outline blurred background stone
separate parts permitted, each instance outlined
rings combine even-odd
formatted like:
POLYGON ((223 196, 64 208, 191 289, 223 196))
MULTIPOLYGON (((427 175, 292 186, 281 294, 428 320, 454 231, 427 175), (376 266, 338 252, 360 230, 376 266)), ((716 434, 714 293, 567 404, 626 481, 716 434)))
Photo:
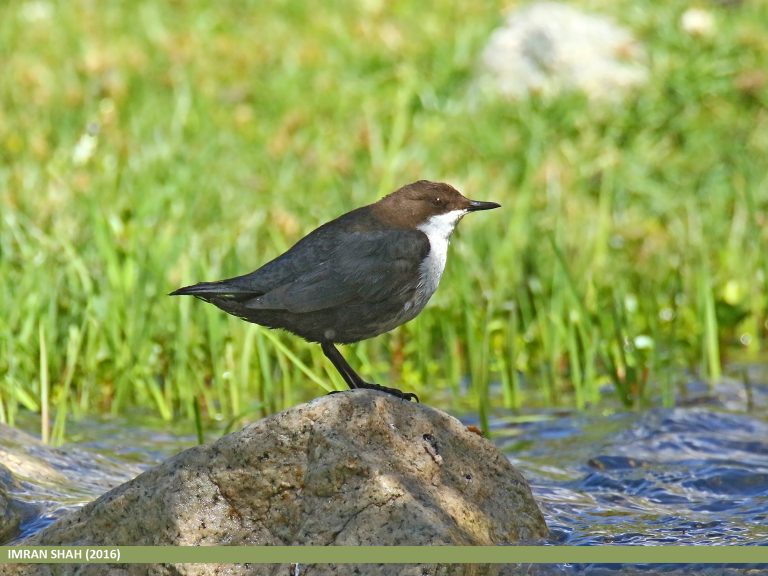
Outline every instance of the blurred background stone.
POLYGON ((568 5, 554 2, 540 2, 509 12, 504 25, 493 33, 482 54, 480 66, 479 86, 483 91, 490 90, 512 98, 520 98, 530 94, 550 96, 567 91, 581 91, 591 99, 606 100, 617 100, 631 90, 646 83, 649 74, 646 62, 646 50, 633 36, 631 32, 603 16, 590 14, 568 5))

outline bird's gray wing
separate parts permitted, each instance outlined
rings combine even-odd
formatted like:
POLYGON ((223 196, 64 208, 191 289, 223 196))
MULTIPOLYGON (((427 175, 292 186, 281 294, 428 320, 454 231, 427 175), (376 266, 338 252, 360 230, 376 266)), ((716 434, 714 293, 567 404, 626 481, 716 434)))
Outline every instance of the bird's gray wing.
POLYGON ((295 313, 306 313, 340 306, 350 302, 374 304, 402 294, 410 294, 415 288, 419 280, 419 266, 430 250, 428 237, 419 230, 390 230, 386 231, 349 232, 343 235, 326 260, 313 263, 307 270, 290 281, 243 303, 247 309, 261 309, 286 310, 295 313))
POLYGON ((256 270, 246 274, 213 282, 203 282, 176 290, 172 295, 193 295, 206 300, 216 299, 243 302, 256 299, 265 294, 312 272, 320 272, 319 265, 330 259, 338 245, 337 236, 328 225, 324 225, 309 234, 284 253, 265 264, 256 270))

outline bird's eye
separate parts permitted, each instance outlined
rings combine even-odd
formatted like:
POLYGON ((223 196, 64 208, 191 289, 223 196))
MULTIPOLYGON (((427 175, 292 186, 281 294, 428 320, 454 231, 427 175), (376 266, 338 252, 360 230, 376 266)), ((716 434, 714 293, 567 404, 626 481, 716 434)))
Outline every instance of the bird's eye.
POLYGON ((433 204, 436 206, 441 206, 443 203, 441 198, 440 197, 436 197, 433 201, 433 204))

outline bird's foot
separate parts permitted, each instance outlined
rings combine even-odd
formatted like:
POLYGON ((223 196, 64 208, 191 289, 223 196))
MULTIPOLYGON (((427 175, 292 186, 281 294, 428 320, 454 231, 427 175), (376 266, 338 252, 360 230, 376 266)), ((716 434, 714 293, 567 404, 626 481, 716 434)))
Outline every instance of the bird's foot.
POLYGON ((414 393, 404 392, 396 388, 389 387, 367 382, 361 382, 356 384, 355 388, 361 388, 381 391, 392 395, 398 398, 408 401, 414 400, 418 403, 420 402, 418 396, 414 393))

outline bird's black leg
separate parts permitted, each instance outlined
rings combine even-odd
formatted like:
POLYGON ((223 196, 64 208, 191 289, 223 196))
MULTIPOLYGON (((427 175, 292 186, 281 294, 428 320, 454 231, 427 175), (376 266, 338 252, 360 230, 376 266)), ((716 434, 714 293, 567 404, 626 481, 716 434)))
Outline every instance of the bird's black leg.
POLYGON ((322 350, 328 359, 329 359, 340 374, 350 389, 355 389, 360 378, 346 361, 337 349, 330 343, 321 343, 322 350))
POLYGON ((324 353, 344 379, 350 389, 362 388, 382 391, 408 401, 413 400, 419 401, 418 397, 415 393, 403 392, 398 389, 367 382, 360 377, 352 368, 333 344, 329 342, 322 342, 321 346, 324 353))

